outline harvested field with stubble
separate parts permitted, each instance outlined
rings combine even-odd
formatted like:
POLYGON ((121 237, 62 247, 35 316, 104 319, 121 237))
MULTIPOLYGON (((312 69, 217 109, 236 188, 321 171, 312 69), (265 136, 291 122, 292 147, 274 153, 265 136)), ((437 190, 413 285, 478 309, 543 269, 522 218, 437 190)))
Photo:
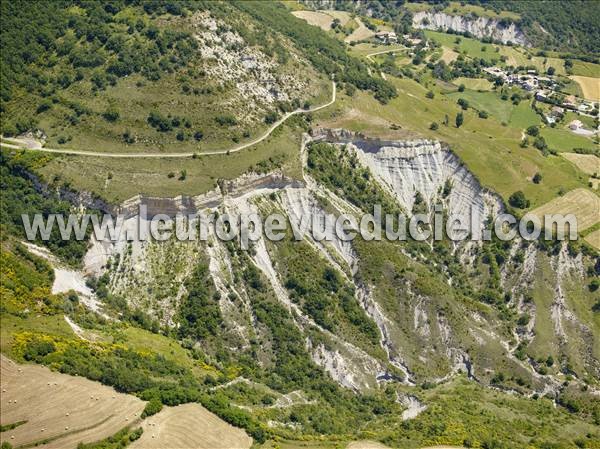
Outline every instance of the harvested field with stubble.
POLYGON ((568 160, 578 167, 582 171, 587 174, 592 175, 596 173, 600 174, 600 158, 592 154, 586 154, 568 153, 564 152, 566 153, 561 153, 561 156, 568 160))
POLYGON ((191 403, 173 407, 164 407, 162 411, 157 414, 146 419, 142 425, 144 431, 140 439, 131 444, 130 449, 162 449, 166 448, 191 449, 248 449, 252 444, 252 439, 242 430, 234 427, 225 422, 215 415, 211 413, 199 404, 191 403))
POLYGON ((529 212, 529 214, 534 214, 543 222, 544 215, 549 214, 574 214, 577 219, 578 229, 579 232, 589 228, 600 221, 600 197, 588 190, 582 188, 578 188, 552 200, 545 204, 529 212))
POLYGON ((378 442, 365 440, 363 441, 358 441, 352 442, 346 446, 346 449, 388 449, 388 446, 382 444, 378 442))
POLYGON ((594 101, 600 101, 600 78, 596 78, 584 76, 570 76, 570 78, 577 82, 581 87, 583 94, 584 98, 594 101))
POLYGON ((600 251, 600 229, 596 230, 597 231, 592 232, 586 236, 585 236, 584 240, 594 247, 600 251))
POLYGON ((1 424, 6 425, 26 420, 25 423, 0 435, 1 441, 10 443, 15 448, 23 445, 61 449, 76 448, 79 442, 87 443, 104 439, 116 433, 121 429, 139 420, 146 403, 131 395, 117 393, 114 389, 86 379, 53 372, 47 368, 39 365, 18 364, 2 355, 0 367, 2 393, 1 398, 1 424))

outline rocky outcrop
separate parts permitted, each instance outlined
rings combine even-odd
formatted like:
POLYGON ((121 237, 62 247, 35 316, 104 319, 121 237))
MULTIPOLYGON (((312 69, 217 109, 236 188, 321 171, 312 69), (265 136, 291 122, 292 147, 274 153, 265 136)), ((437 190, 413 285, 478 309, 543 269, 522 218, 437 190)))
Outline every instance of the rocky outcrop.
POLYGON ((457 217, 464 223, 471 223, 471 214, 478 214, 474 218, 474 223, 480 227, 471 231, 481 233, 487 218, 496 214, 502 209, 502 203, 499 197, 483 188, 479 182, 456 155, 437 141, 415 140, 404 142, 382 143, 378 146, 369 141, 358 141, 347 144, 346 149, 355 153, 362 164, 369 168, 378 181, 395 197, 406 213, 411 213, 419 196, 428 206, 430 212, 435 203, 443 203, 449 215, 457 217))
POLYGON ((522 31, 516 24, 512 22, 483 17, 473 17, 456 15, 452 15, 442 12, 422 11, 414 14, 413 19, 413 26, 417 28, 448 31, 449 30, 462 33, 469 33, 478 38, 488 37, 505 44, 510 42, 516 44, 527 46, 528 44, 527 39, 522 31))
MULTIPOLYGON (((294 324, 306 337, 306 349, 314 361, 341 385, 356 391, 374 388, 383 382, 400 381, 409 387, 423 381, 443 382, 459 372, 485 384, 499 365, 508 363, 525 378, 532 378, 532 390, 541 391, 549 381, 513 355, 506 333, 501 335, 493 316, 477 314, 477 319, 464 318, 474 313, 470 307, 436 291, 425 292, 412 282, 407 282, 393 293, 374 285, 365 285, 360 273, 359 246, 340 239, 328 230, 324 239, 315 239, 309 230, 303 238, 327 264, 338 271, 345 281, 354 285, 356 300, 379 331, 381 351, 361 347, 361 342, 345 338, 318 325, 289 294, 277 248, 262 236, 252 243, 245 262, 254 264, 264 276, 273 297, 287 309, 294 324), (490 353, 503 355, 497 359, 488 358, 490 353)), ((88 271, 100 274, 109 269, 111 291, 125 295, 135 305, 161 317, 166 324, 174 325, 172 317, 185 290, 185 279, 201 257, 208 259, 210 272, 219 293, 219 304, 231 348, 244 348, 262 332, 253 315, 250 294, 243 282, 238 282, 234 266, 240 260, 212 235, 207 242, 128 242, 124 240, 110 244, 93 242, 86 258, 88 271)), ((318 129, 303 138, 302 155, 306 157, 304 144, 312 140, 328 141, 353 154, 359 163, 369 168, 372 176, 409 215, 414 210, 417 192, 422 199, 420 209, 441 201, 447 213, 461 215, 473 208, 479 212, 479 228, 503 207, 500 197, 485 189, 454 153, 440 142, 425 140, 401 141, 381 141, 343 130, 318 129)), ((164 213, 171 218, 178 213, 218 212, 235 215, 255 213, 263 217, 273 212, 281 212, 295 228, 302 228, 301 221, 317 222, 322 230, 328 214, 360 214, 358 208, 318 183, 306 172, 303 182, 291 180, 277 172, 265 175, 248 174, 232 181, 220 181, 213 191, 195 197, 157 198, 138 196, 124 203, 119 210, 127 216, 126 227, 135 224, 133 216, 140 204, 147 206, 148 214, 164 213)), ((532 283, 537 265, 535 244, 523 246, 524 264, 502 273, 503 286, 512 293, 512 304, 520 312, 532 315, 532 325, 517 330, 516 342, 534 338, 535 307, 524 300, 528 284, 532 283)), ((565 295, 565 281, 558 284, 552 310, 553 325, 566 331, 575 323, 565 295)), ((563 279, 571 272, 581 275, 583 269, 577 260, 567 267, 569 259, 564 251, 553 263, 563 279)), ((408 400, 406 405, 415 412, 421 411, 420 404, 408 400)), ((470 250, 477 256, 480 242, 474 242, 470 250)), ((520 247, 516 243, 508 258, 514 258, 520 247)), ((428 263, 425 255, 422 260, 410 259, 416 263, 428 263)), ((269 364, 268 346, 263 362, 269 364)), ((579 326, 584 337, 589 333, 579 326)))

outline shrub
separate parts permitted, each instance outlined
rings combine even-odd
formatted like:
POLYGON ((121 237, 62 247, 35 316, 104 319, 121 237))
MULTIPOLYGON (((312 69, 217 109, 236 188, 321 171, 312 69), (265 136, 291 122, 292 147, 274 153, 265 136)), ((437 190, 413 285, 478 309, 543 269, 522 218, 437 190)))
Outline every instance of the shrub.
POLYGON ((531 126, 529 126, 526 131, 527 134, 533 137, 535 137, 539 135, 539 129, 537 126, 533 125, 531 126))
POLYGON ((464 121, 464 117, 462 112, 461 112, 456 115, 455 122, 457 128, 460 128, 464 121))
POLYGON ((467 100, 462 98, 459 98, 457 102, 458 106, 459 104, 463 110, 467 110, 469 106, 469 104, 467 100))
POLYGON ((237 121, 235 117, 233 115, 229 114, 224 114, 226 115, 220 115, 216 117, 215 116, 215 121, 221 126, 233 126, 237 125, 237 121))
POLYGON ((440 127, 439 126, 437 122, 432 122, 430 125, 430 129, 432 130, 436 130, 440 127))
POLYGON ((110 122, 115 122, 119 117, 119 112, 114 108, 113 107, 109 107, 102 115, 104 119, 110 122))
POLYGON ((36 112, 39 113, 41 113, 52 108, 52 102, 48 99, 44 99, 39 105, 37 108, 36 112))
POLYGON ((156 129, 161 132, 167 132, 172 130, 172 124, 170 120, 158 112, 153 110, 148 116, 147 121, 150 125, 156 129))
POLYGON ((278 118, 278 116, 277 112, 273 111, 271 111, 266 115, 264 120, 266 124, 272 124, 276 122, 278 118))
POLYGON ((509 204, 514 207, 522 209, 529 207, 530 203, 531 202, 527 199, 522 191, 517 191, 512 194, 509 198, 509 204))
POLYGON ((533 181, 535 184, 539 184, 542 180, 542 175, 538 172, 537 171, 533 177, 533 181))
POLYGON ((146 405, 141 415, 142 420, 143 419, 149 416, 151 416, 161 411, 163 406, 162 402, 157 398, 152 398, 146 405))

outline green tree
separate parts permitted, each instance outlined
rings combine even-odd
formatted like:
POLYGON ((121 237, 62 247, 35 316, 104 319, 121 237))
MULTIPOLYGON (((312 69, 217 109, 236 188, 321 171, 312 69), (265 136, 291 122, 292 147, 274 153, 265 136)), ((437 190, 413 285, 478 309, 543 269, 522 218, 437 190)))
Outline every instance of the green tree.
POLYGON ((529 207, 530 203, 531 202, 527 199, 522 191, 517 191, 512 194, 509 198, 509 204, 514 207, 521 209, 524 209, 529 207))
POLYGON ((457 128, 458 128, 462 125, 464 121, 464 117, 462 112, 460 112, 456 115, 455 122, 457 128))

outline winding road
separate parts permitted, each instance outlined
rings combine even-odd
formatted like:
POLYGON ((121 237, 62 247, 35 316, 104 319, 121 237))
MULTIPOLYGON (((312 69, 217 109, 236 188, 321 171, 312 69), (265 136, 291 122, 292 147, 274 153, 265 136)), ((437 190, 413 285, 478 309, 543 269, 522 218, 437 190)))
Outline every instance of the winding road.
POLYGON ((272 132, 289 118, 294 115, 315 112, 331 105, 336 101, 336 83, 332 79, 332 96, 330 101, 322 105, 307 109, 297 109, 286 114, 280 119, 271 125, 265 133, 260 137, 252 141, 238 145, 228 149, 215 151, 199 152, 173 153, 114 153, 86 151, 66 149, 56 149, 39 147, 37 148, 23 146, 24 142, 17 139, 9 139, 3 138, 9 142, 0 141, 0 146, 17 149, 27 149, 49 153, 110 158, 187 158, 197 156, 217 155, 235 153, 258 144, 270 136, 272 132))
MULTIPOLYGON (((401 47, 403 48, 397 48, 370 53, 366 55, 366 59, 373 63, 375 62, 372 58, 372 56, 381 55, 379 54, 393 53, 403 51, 407 49, 406 47, 401 47)), ((387 76, 386 78, 384 71, 380 71, 380 75, 382 79, 387 80, 387 76)))

